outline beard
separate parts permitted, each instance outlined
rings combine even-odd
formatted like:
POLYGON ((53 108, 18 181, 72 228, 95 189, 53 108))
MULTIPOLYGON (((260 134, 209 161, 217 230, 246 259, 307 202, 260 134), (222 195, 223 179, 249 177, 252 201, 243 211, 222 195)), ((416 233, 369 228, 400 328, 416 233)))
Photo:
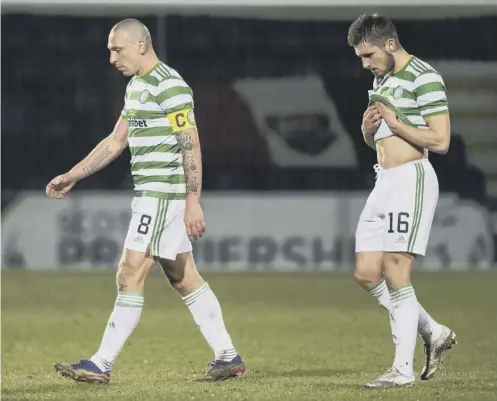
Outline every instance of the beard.
POLYGON ((394 58, 392 54, 387 53, 385 57, 385 67, 382 71, 377 73, 373 72, 373 73, 376 77, 381 78, 385 77, 390 72, 394 71, 396 63, 394 58))
POLYGON ((391 72, 394 71, 395 67, 395 60, 392 54, 387 54, 386 65, 386 70, 387 72, 391 72))

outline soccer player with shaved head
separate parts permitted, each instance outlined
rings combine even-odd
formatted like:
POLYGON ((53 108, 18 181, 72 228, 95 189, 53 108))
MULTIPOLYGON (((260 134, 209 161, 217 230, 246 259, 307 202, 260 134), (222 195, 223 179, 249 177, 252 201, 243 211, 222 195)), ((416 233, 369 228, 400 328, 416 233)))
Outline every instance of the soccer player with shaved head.
POLYGON ((134 19, 125 19, 112 28, 108 40, 110 63, 124 75, 130 77, 126 90, 122 112, 111 134, 100 142, 89 155, 67 172, 54 178, 46 187, 46 193, 50 198, 63 199, 78 181, 96 173, 114 160, 129 146, 131 154, 131 171, 134 183, 135 196, 132 202, 132 216, 117 274, 117 297, 99 349, 92 357, 72 364, 55 363, 55 370, 74 381, 108 383, 113 363, 139 321, 144 303, 145 282, 154 265, 158 264, 171 285, 177 290, 191 313, 195 322, 214 354, 214 358, 201 381, 217 381, 240 377, 245 370, 244 364, 237 352, 226 328, 218 299, 196 269, 191 242, 201 238, 205 231, 205 222, 200 203, 202 180, 202 164, 199 137, 195 121, 193 91, 177 71, 159 60, 154 50, 150 33, 144 24, 134 19))

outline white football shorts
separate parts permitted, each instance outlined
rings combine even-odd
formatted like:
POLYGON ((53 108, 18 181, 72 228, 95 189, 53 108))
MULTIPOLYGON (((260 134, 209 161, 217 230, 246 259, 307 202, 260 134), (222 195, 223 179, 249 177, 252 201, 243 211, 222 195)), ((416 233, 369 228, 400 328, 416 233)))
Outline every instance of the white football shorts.
POLYGON ((178 254, 188 252, 192 250, 192 245, 187 235, 184 220, 185 207, 186 203, 185 200, 170 200, 147 197, 135 197, 132 202, 132 214, 128 232, 125 242, 124 248, 146 253, 148 247, 150 250, 150 254, 157 257, 174 260, 178 254))
POLYGON ((389 169, 382 169, 379 165, 374 165, 377 175, 375 185, 367 200, 358 222, 355 238, 356 242, 356 252, 378 251, 391 252, 406 252, 418 255, 425 254, 439 194, 439 187, 436 173, 431 163, 426 159, 411 162, 389 169))

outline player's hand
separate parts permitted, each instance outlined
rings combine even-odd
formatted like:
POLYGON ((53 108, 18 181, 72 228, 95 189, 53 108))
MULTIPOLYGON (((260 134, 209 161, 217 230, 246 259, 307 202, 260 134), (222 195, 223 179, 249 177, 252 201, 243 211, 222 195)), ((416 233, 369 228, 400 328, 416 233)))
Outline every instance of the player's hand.
POLYGON ((367 109, 363 115, 362 127, 362 131, 364 135, 372 135, 376 132, 378 128, 381 123, 381 115, 374 104, 367 109))
POLYGON ((190 240, 191 241, 195 241, 202 237, 205 232, 206 226, 202 210, 199 201, 195 198, 189 198, 186 202, 185 216, 184 218, 186 229, 187 234, 190 240))
POLYGON ((388 126, 392 132, 397 133, 396 128, 398 127, 399 121, 396 114, 387 106, 382 103, 378 102, 375 105, 382 118, 388 126))
POLYGON ((46 187, 46 194, 51 198, 60 199, 64 198, 65 194, 70 191, 75 184, 76 184, 76 180, 71 180, 67 173, 56 177, 51 181, 50 181, 46 187))

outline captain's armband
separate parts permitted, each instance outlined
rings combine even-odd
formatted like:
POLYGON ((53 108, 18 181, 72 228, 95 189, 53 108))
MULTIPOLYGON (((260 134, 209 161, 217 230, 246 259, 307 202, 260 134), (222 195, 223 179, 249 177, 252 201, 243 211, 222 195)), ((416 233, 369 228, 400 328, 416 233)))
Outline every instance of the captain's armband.
POLYGON ((196 127, 196 124, 193 109, 186 109, 168 114, 167 117, 172 127, 173 132, 178 132, 190 128, 196 127))

